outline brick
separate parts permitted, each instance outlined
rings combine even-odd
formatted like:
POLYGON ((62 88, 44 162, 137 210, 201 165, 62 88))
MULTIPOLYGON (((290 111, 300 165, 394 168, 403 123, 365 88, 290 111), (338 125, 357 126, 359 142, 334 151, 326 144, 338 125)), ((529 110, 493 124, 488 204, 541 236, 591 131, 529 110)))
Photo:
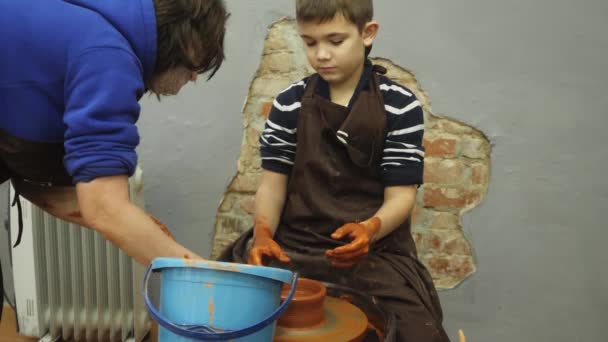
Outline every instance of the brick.
POLYGON ((449 188, 429 186, 425 185, 424 190, 424 206, 439 209, 465 209, 480 202, 482 194, 478 189, 449 188))
POLYGON ((432 209, 424 208, 421 202, 417 203, 412 213, 412 230, 426 230, 428 227, 430 221, 434 214, 434 212, 432 209))
POLYGON ((487 164, 486 164, 476 163, 478 164, 474 164, 471 166, 472 172, 472 183, 476 185, 483 185, 488 183, 489 181, 489 168, 487 164))
POLYGON ((242 115, 245 125, 251 125, 255 120, 258 116, 263 119, 261 101, 259 101, 260 97, 248 97, 245 102, 242 115))
POLYGON ((266 76, 262 77, 257 77, 253 82, 250 91, 249 95, 254 97, 261 96, 270 97, 274 97, 291 83, 288 78, 276 78, 266 76))
POLYGON ((426 115, 424 119, 425 127, 425 131, 428 132, 438 130, 440 126, 440 119, 433 115, 426 115))
POLYGON ((259 149, 254 147, 246 146, 247 147, 242 147, 241 152, 238 163, 238 167, 239 173, 247 174, 250 173, 254 173, 254 170, 258 170, 261 163, 259 152, 259 149))
POLYGON ((422 249, 423 248, 422 246, 424 237, 422 233, 418 232, 413 232, 412 235, 412 237, 416 245, 418 250, 422 249))
POLYGON ((459 255, 470 256, 471 254, 470 245, 468 241, 461 234, 457 237, 448 241, 445 241, 442 248, 442 252, 449 255, 459 255))
POLYGON ((264 45, 264 52, 269 52, 279 50, 283 50, 288 49, 288 46, 284 36, 283 35, 281 29, 281 23, 277 23, 270 28, 269 32, 264 45))
POLYGON ((489 143, 485 140, 477 137, 467 136, 462 141, 462 156, 473 159, 485 159, 489 157, 489 143))
POLYGON ((441 160, 433 158, 425 158, 424 173, 424 183, 447 184, 447 185, 460 184, 464 183, 465 179, 465 167, 462 161, 454 160, 441 160))
POLYGON ((244 160, 245 161, 247 165, 251 165, 251 162, 255 159, 259 159, 260 157, 260 152, 259 148, 250 146, 243 146, 241 149, 241 154, 240 158, 244 160))
POLYGON ((220 238, 216 238, 213 243, 213 247, 211 255, 211 259, 217 259, 225 249, 229 247, 234 241, 233 239, 220 238))
POLYGON ((444 238, 440 232, 431 230, 428 230, 424 236, 422 245, 424 250, 426 253, 431 252, 439 252, 442 247, 444 238))
POLYGON ((273 105, 273 101, 267 101, 262 103, 262 107, 261 111, 262 115, 264 118, 268 118, 269 115, 273 105))
POLYGON ((423 231, 416 231, 417 236, 413 236, 418 239, 417 244, 419 248, 419 254, 428 254, 437 255, 441 254, 458 255, 463 255, 467 256, 470 255, 470 249, 467 241, 465 240, 461 231, 438 230, 432 229, 427 229, 423 231))
POLYGON ((231 211, 235 202, 235 198, 234 194, 228 193, 226 194, 225 194, 220 203, 219 212, 226 212, 231 211))
POLYGON ((471 257, 459 257, 439 256, 433 255, 424 260, 433 277, 439 279, 446 277, 447 278, 452 278, 456 281, 460 281, 464 279, 475 271, 475 266, 471 257))
MULTIPOLYGON (((254 158, 249 162, 251 162, 250 167, 251 172, 255 173, 257 174, 261 172, 261 158, 257 157, 255 158, 254 158)), ((257 189, 256 190, 257 192, 257 189)))
POLYGON ((294 64, 293 54, 290 52, 273 52, 263 56, 262 63, 260 68, 259 75, 281 73, 286 73, 290 72, 293 68, 294 64))
POLYGON ((238 161, 237 168, 239 173, 244 174, 255 174, 259 173, 260 169, 261 161, 259 157, 259 153, 258 149, 252 148, 244 148, 238 161))
POLYGON ((216 235, 225 237, 230 236, 234 236, 238 237, 245 231, 250 228, 247 224, 246 220, 242 217, 237 215, 218 215, 216 223, 216 235))
POLYGON ((245 213, 250 214, 254 214, 255 210, 255 197, 252 195, 247 195, 249 196, 244 196, 240 201, 240 207, 245 213))
POLYGON ((418 221, 418 219, 420 215, 420 206, 416 205, 415 205, 412 211, 411 216, 411 225, 414 226, 415 226, 418 221))
POLYGON ((257 149, 260 147, 259 138, 261 134, 261 131, 257 129, 252 127, 248 127, 245 131, 245 141, 248 146, 249 147, 253 147, 251 148, 257 149))
POLYGON ((448 230, 454 230, 459 229, 460 224, 459 223, 459 216, 448 212, 436 212, 432 219, 430 220, 429 227, 430 229, 441 230, 439 229, 448 230))
POLYGON ((426 157, 432 157, 453 158, 456 156, 457 142, 456 138, 444 138, 439 137, 435 138, 425 138, 423 142, 426 157))
POLYGON ((247 193, 256 193, 259 183, 259 174, 246 173, 248 174, 240 174, 235 177, 230 184, 229 189, 236 192, 247 193))
POLYGON ((469 135, 474 133, 476 131, 472 127, 460 122, 445 118, 441 118, 443 119, 438 120, 438 129, 445 133, 453 134, 458 135, 469 135))

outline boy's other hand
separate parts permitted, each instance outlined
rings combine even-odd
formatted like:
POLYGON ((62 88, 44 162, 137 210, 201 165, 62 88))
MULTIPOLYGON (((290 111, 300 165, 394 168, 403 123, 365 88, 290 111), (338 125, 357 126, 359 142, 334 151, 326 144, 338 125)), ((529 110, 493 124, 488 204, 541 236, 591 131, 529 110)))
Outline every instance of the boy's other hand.
POLYGON ((248 260, 248 264, 259 266, 264 266, 264 257, 273 258, 279 260, 280 262, 287 263, 291 261, 278 244, 274 241, 269 228, 263 224, 261 225, 257 225, 254 229, 254 239, 253 246, 249 254, 248 260))
POLYGON ((381 221, 378 217, 374 217, 368 220, 358 223, 348 223, 337 229, 331 236, 333 239, 340 240, 348 236, 352 240, 349 244, 326 251, 326 255, 331 261, 331 265, 335 267, 344 268, 351 267, 356 264, 359 260, 369 253, 369 247, 374 241, 375 235, 380 231, 381 221))

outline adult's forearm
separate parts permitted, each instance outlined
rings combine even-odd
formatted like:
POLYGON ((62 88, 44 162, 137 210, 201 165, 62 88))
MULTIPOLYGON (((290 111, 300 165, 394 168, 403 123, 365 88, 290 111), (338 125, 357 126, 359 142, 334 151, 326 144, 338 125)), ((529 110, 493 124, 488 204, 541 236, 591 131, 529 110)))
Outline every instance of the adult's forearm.
POLYGON ((200 257, 175 241, 159 228, 158 224, 146 213, 138 207, 131 204, 120 207, 111 215, 105 216, 100 218, 93 224, 95 229, 100 232, 103 236, 121 249, 127 254, 143 265, 148 265, 154 258, 161 257, 170 257, 196 259, 200 257))

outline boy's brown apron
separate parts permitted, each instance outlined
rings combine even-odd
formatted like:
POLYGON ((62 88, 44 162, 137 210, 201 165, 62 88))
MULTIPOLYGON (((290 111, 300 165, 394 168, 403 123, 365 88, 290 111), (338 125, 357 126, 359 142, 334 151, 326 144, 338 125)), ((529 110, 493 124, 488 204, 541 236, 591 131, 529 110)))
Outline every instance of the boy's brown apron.
MULTIPOLYGON (((406 222, 391 234, 374 244, 369 255, 352 268, 342 269, 331 267, 324 255, 325 251, 345 244, 349 241, 335 241, 329 236, 344 223, 362 221, 374 216, 383 203, 384 188, 379 176, 386 126, 386 117, 383 100, 379 90, 378 75, 373 71, 368 92, 362 90, 350 110, 315 94, 319 76, 315 75, 311 77, 304 94, 298 120, 297 147, 295 162, 289 179, 286 204, 274 238, 293 261, 287 265, 274 261, 271 266, 287 268, 297 270, 302 276, 355 288, 377 298, 383 308, 396 314, 398 329, 398 341, 425 342, 439 342, 450 341, 441 326, 442 314, 438 297, 429 274, 423 265, 417 260, 416 248, 410 233, 410 221, 406 222)), ((224 252, 220 259, 235 262, 246 262, 248 254, 247 243, 253 234, 250 230, 224 252)))

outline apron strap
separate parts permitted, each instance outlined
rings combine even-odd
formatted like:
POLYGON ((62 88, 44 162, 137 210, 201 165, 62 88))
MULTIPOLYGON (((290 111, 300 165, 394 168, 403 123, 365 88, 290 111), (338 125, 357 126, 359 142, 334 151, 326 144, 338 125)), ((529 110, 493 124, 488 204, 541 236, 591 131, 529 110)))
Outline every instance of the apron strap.
POLYGON ((304 94, 303 94, 302 98, 312 99, 313 98, 315 94, 319 76, 318 74, 313 74, 309 79, 306 85, 304 94))
POLYGON ((383 75, 387 73, 387 69, 381 65, 375 64, 374 66, 373 64, 373 69, 371 69, 375 72, 383 75))
POLYGON ((14 189, 14 194, 13 201, 11 207, 17 205, 18 217, 18 232, 17 239, 13 247, 14 248, 20 244, 22 236, 23 230, 22 206, 20 199, 20 180, 15 180, 14 178, 10 180, 14 189))

